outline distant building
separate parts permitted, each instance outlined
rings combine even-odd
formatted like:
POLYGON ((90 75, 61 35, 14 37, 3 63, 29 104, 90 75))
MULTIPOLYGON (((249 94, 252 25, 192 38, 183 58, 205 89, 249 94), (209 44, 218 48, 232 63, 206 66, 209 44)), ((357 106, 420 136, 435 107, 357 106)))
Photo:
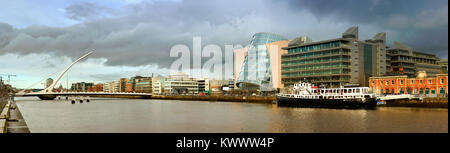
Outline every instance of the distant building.
POLYGON ((441 67, 441 73, 444 74, 448 74, 448 59, 441 59, 438 63, 441 67))
POLYGON ((158 77, 153 77, 152 80, 152 93, 155 94, 163 94, 164 92, 164 84, 165 78, 164 78, 160 76, 156 76, 158 77))
POLYGON ((128 83, 130 80, 127 78, 120 78, 118 83, 119 87, 119 91, 117 92, 126 92, 126 87, 128 83))
POLYGON ((97 84, 88 88, 88 91, 91 92, 101 92, 105 90, 103 90, 104 84, 100 84, 102 83, 98 84, 97 84))
POLYGON ((48 78, 46 81, 46 85, 45 83, 46 87, 46 88, 50 86, 52 83, 53 85, 53 79, 52 78, 48 78))
POLYGON ((74 91, 80 92, 84 92, 88 91, 89 87, 91 87, 95 84, 93 83, 80 82, 76 83, 73 83, 71 87, 71 90, 74 91))
POLYGON ((394 49, 388 49, 387 55, 389 58, 387 62, 389 67, 388 74, 391 75, 406 75, 409 77, 413 77, 417 75, 421 71, 426 71, 428 76, 435 76, 441 73, 442 68, 437 61, 441 60, 435 55, 427 53, 416 51, 409 47, 405 45, 398 42, 394 42, 394 49))
POLYGON ((115 92, 119 92, 119 83, 115 81, 111 81, 113 82, 107 82, 103 84, 103 91, 106 92, 111 92, 109 93, 115 92))
POLYGON ((369 86, 375 93, 379 95, 394 94, 407 94, 423 96, 429 97, 442 96, 448 96, 448 74, 438 74, 435 76, 428 77, 426 71, 420 71, 416 77, 409 77, 406 75, 394 76, 371 77, 369 80, 369 86))
POLYGON ((192 78, 191 78, 186 74, 181 72, 174 75, 170 75, 169 77, 165 78, 164 83, 164 93, 171 94, 181 94, 186 93, 195 94, 199 93, 198 87, 198 83, 196 79, 192 78))
POLYGON ((135 86, 135 92, 142 93, 151 93, 153 92, 152 85, 152 77, 140 77, 136 79, 135 86))

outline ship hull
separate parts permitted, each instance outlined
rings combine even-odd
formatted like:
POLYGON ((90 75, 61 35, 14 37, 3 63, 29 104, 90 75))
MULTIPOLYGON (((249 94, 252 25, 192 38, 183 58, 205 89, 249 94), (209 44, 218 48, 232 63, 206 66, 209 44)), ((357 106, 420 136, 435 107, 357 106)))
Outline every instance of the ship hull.
POLYGON ((343 109, 376 109, 376 107, 377 103, 375 98, 366 98, 365 102, 360 100, 361 99, 312 99, 294 98, 279 96, 277 96, 277 102, 278 106, 296 107, 315 108, 322 108, 343 109))

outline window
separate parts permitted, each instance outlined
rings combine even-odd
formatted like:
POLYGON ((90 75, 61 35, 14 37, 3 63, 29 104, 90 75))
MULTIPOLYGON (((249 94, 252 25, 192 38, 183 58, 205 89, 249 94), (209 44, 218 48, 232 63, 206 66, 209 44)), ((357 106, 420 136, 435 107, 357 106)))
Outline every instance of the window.
POLYGON ((428 84, 432 84, 432 80, 430 79, 426 81, 428 81, 428 84))
POLYGON ((395 83, 393 79, 391 82, 392 85, 395 85, 393 84, 395 83))
POLYGON ((403 80, 400 80, 400 84, 403 84, 403 80))
POLYGON ((423 83, 422 80, 419 80, 419 83, 422 84, 423 83))
POLYGON ((440 80, 441 84, 444 84, 444 79, 442 77, 440 80))
POLYGON ((414 84, 416 82, 414 80, 410 80, 411 84, 414 84))

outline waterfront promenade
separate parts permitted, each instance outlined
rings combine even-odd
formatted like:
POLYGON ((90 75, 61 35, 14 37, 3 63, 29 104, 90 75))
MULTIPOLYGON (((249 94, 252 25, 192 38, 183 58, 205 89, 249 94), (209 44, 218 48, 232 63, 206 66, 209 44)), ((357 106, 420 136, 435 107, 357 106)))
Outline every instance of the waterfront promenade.
POLYGON ((15 102, 11 98, 6 96, 2 96, 1 98, 0 96, 0 133, 30 133, 30 131, 20 111, 15 102))

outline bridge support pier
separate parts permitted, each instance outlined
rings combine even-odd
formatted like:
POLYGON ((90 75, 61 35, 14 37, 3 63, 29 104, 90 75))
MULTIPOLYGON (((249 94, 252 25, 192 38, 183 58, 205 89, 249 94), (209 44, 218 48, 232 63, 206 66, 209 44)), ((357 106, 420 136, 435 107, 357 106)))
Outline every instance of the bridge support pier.
POLYGON ((42 100, 53 100, 58 96, 54 95, 39 95, 38 97, 42 100))

